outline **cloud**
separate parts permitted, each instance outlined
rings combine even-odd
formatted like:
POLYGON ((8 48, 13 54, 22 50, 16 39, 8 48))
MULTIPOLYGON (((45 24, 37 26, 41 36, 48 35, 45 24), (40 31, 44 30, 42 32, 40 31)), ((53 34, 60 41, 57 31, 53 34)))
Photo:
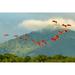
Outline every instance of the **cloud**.
POLYGON ((52 19, 44 20, 33 20, 35 19, 31 20, 24 20, 20 25, 20 26, 29 30, 35 30, 33 31, 40 30, 45 28, 49 28, 53 30, 57 29, 61 29, 66 28, 61 25, 64 24, 71 24, 70 28, 68 25, 67 29, 69 29, 75 31, 75 21, 71 19, 57 18, 50 18, 52 19), (57 23, 52 22, 52 20, 55 20, 59 23, 55 24, 57 23))

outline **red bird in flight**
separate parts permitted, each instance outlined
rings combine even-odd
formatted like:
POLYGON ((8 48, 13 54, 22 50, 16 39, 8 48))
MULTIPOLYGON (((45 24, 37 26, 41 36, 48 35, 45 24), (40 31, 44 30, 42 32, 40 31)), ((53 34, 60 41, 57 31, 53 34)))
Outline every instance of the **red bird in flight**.
POLYGON ((58 33, 59 35, 65 33, 62 31, 58 31, 58 33))
POLYGON ((57 21, 55 20, 51 21, 57 23, 57 21))
POLYGON ((69 24, 67 24, 67 26, 72 26, 69 24))
POLYGON ((62 26, 67 27, 67 25, 63 24, 62 25, 62 26))
POLYGON ((59 39, 59 35, 55 35, 52 39, 51 37, 51 41, 53 41, 53 42, 59 39))

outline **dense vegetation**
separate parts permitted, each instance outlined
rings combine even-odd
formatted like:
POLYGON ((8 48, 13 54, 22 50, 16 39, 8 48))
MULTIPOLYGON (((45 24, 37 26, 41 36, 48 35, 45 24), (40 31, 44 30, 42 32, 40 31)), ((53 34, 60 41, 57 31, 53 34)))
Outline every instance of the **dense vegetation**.
POLYGON ((24 57, 19 57, 14 54, 5 54, 1 55, 0 53, 0 62, 75 62, 75 57, 71 57, 59 55, 49 56, 44 55, 40 55, 33 57, 28 56, 24 57))

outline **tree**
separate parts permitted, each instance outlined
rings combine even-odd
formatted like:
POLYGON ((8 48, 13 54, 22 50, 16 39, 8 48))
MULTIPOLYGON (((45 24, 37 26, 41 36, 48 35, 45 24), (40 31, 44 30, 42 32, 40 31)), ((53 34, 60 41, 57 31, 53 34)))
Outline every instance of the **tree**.
POLYGON ((30 56, 26 56, 24 59, 24 62, 30 62, 31 61, 31 57, 30 56))
POLYGON ((56 59, 64 59, 65 57, 61 55, 55 55, 51 58, 56 59))
POLYGON ((40 55, 36 56, 33 60, 35 62, 46 62, 48 58, 46 55, 40 55))

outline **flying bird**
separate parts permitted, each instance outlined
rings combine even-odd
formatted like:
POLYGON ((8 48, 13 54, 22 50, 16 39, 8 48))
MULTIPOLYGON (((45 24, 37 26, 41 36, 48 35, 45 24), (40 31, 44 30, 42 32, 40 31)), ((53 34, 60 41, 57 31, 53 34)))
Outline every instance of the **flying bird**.
POLYGON ((58 23, 56 22, 58 21, 54 20, 51 22, 58 23))
POLYGON ((5 38, 6 36, 10 36, 9 35, 8 33, 4 33, 5 38))
POLYGON ((66 32, 68 32, 68 30, 63 30, 66 32))
POLYGON ((71 26, 71 24, 67 24, 67 26, 71 26))
POLYGON ((52 39, 51 37, 51 41, 55 42, 55 41, 59 39, 59 35, 55 35, 52 39))
POLYGON ((42 47, 44 45, 40 42, 36 42, 37 45, 42 47))
POLYGON ((13 36, 17 38, 19 36, 16 34, 13 36))
POLYGON ((41 47, 44 45, 40 42, 36 42, 35 40, 32 40, 33 43, 41 47))
POLYGON ((67 25, 63 24, 62 25, 62 26, 67 27, 67 25))
POLYGON ((55 38, 51 38, 52 43, 53 42, 57 40, 55 38))
POLYGON ((64 31, 58 31, 59 36, 60 35, 64 33, 64 31))
POLYGON ((48 43, 44 40, 41 40, 42 43, 46 44, 48 43))

